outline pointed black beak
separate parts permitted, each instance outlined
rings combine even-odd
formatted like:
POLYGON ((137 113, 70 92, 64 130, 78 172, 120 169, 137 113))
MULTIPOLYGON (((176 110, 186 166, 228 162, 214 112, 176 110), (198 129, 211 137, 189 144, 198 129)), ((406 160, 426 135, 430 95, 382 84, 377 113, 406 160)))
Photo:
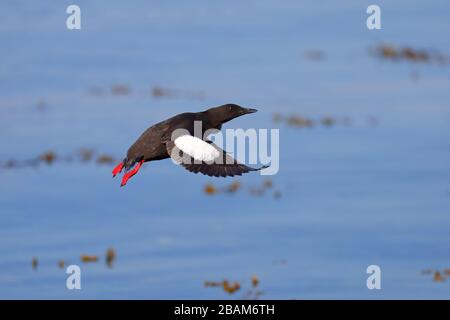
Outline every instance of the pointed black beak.
POLYGON ((247 114, 254 113, 258 111, 257 109, 247 108, 245 108, 245 114, 247 114))

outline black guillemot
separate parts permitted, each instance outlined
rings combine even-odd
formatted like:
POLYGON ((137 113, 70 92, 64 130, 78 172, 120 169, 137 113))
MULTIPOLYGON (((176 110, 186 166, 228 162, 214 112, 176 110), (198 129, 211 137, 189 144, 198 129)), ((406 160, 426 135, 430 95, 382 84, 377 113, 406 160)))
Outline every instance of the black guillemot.
POLYGON ((203 132, 213 129, 220 130, 223 124, 239 116, 256 112, 256 109, 244 108, 235 104, 226 104, 201 112, 180 114, 158 123, 147 129, 128 150, 126 158, 112 170, 113 177, 125 170, 121 185, 124 186, 130 178, 138 172, 144 162, 166 159, 170 157, 175 160, 190 172, 201 173, 210 176, 223 177, 239 175, 252 171, 257 171, 264 168, 252 168, 240 163, 210 141, 199 138, 194 136, 194 122, 201 122, 203 132), (177 131, 186 132, 174 138, 173 133, 177 131))

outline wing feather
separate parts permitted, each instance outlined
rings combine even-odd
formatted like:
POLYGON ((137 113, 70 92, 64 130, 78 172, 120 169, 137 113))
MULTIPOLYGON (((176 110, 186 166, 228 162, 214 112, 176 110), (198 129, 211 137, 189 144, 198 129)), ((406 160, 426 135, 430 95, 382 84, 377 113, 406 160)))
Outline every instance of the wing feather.
POLYGON ((256 168, 252 168, 240 163, 212 142, 207 142, 195 137, 188 135, 184 135, 177 138, 173 141, 171 140, 166 142, 166 147, 168 152, 172 159, 173 159, 187 170, 194 173, 201 173, 205 175, 219 177, 230 177, 253 171, 258 171, 266 167, 256 168))

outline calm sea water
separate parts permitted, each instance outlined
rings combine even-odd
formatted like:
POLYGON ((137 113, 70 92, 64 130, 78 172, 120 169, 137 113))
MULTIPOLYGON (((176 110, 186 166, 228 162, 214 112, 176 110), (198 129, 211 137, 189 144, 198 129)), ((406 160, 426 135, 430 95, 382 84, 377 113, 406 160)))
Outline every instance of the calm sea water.
POLYGON ((250 189, 261 185, 267 178, 252 173, 237 179, 215 179, 191 174, 167 161, 150 163, 123 189, 110 175, 111 166, 74 162, 57 162, 50 166, 0 169, 0 298, 87 298, 190 299, 241 298, 249 288, 252 275, 259 277, 262 297, 267 299, 354 298, 450 298, 450 284, 432 282, 432 275, 421 275, 422 269, 450 269, 450 65, 384 62, 370 55, 368 48, 384 42, 450 54, 448 1, 419 2, 415 1, 378 2, 382 9, 382 31, 369 31, 365 26, 367 2, 321 3, 310 1, 185 2, 181 1, 92 2, 78 1, 82 11, 82 31, 69 31, 65 27, 67 1, 47 2, 3 1, 0 5, 0 160, 34 158, 48 149, 63 155, 87 147, 122 158, 126 149, 147 126, 180 112, 200 110, 228 102, 259 108, 259 113, 231 121, 226 128, 280 128, 280 172, 271 178, 274 186, 262 196, 252 196, 250 189), (316 119, 326 116, 351 119, 351 125, 300 129, 271 121, 275 111, 284 115, 297 114, 316 119), (82 267, 82 290, 66 290, 66 272, 56 265, 62 259, 82 267), (114 247, 118 256, 112 269, 101 263, 81 264, 81 253, 103 256, 107 248, 114 247), (230 296, 218 288, 205 288, 203 282, 226 279, 242 283, 242 290, 230 296), (382 290, 366 289, 366 268, 374 263, 382 269, 382 290), (209 182, 221 189, 238 180, 243 188, 234 194, 205 195, 203 188, 209 182), (150 95, 153 85, 177 91, 175 97, 156 99, 150 95), (131 94, 120 96, 112 95, 110 88, 117 83, 131 87, 131 94), (303 56, 310 49, 324 52, 324 60, 310 61, 303 56), (102 96, 88 94, 92 87, 104 90, 102 96), (38 257, 38 269, 32 270, 31 257, 38 257), (274 199, 274 189, 282 195, 274 199))

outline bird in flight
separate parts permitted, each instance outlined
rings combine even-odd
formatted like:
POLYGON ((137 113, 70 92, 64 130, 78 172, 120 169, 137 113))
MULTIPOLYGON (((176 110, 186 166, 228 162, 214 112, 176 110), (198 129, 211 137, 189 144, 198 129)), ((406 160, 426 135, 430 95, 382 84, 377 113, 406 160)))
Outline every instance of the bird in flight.
POLYGON ((223 177, 239 175, 252 171, 258 171, 267 167, 252 168, 240 163, 216 145, 210 141, 194 136, 194 125, 197 120, 201 122, 203 133, 208 130, 220 130, 223 124, 239 116, 256 112, 256 109, 244 108, 235 104, 225 104, 202 112, 190 113, 183 113, 156 124, 147 129, 134 143, 129 149, 124 160, 112 170, 113 177, 125 170, 120 186, 125 185, 140 169, 144 162, 166 159, 170 157, 189 171, 195 173, 201 173, 208 176, 223 177))

